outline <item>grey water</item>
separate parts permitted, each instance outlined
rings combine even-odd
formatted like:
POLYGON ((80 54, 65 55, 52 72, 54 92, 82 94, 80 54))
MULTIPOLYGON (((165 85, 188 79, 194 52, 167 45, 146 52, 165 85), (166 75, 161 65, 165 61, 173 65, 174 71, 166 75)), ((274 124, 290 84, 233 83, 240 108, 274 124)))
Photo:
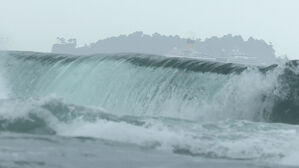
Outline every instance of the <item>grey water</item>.
POLYGON ((124 54, 100 54, 81 57, 63 54, 56 54, 29 52, 11 52, 0 52, 0 167, 140 167, 234 167, 238 168, 261 167, 298 167, 299 118, 298 89, 299 83, 297 61, 292 61, 266 67, 261 67, 211 62, 188 58, 174 58, 152 55, 128 53, 124 54))

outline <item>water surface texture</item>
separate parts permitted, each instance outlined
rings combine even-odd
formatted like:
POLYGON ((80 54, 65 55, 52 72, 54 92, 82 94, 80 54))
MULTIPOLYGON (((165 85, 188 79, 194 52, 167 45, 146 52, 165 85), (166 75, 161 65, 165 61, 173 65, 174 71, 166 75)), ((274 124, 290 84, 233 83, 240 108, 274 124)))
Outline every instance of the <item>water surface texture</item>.
POLYGON ((228 167, 232 168, 267 167, 299 167, 299 81, 297 60, 266 67, 247 66, 236 64, 211 62, 188 58, 177 58, 140 54, 103 54, 87 56, 77 56, 30 52, 0 52, 0 167, 131 167, 228 167))

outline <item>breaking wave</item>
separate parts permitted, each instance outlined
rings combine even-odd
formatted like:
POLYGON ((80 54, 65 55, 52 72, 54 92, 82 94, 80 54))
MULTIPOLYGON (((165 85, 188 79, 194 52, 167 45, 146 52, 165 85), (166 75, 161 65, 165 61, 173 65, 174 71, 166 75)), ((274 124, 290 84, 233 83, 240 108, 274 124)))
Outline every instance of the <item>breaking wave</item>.
POLYGON ((278 124, 262 123, 240 120, 225 120, 214 122, 207 122, 199 124, 190 120, 184 120, 172 118, 154 117, 114 116, 98 109, 88 108, 71 104, 67 104, 61 100, 53 97, 49 97, 42 100, 28 100, 24 101, 14 100, 10 100, 2 101, 0 105, 0 131, 5 131, 21 133, 70 136, 75 137, 95 137, 107 140, 138 145, 145 148, 167 150, 180 154, 210 158, 215 158, 245 160, 275 160, 284 158, 290 152, 296 153, 297 149, 293 147, 298 141, 298 137, 299 127, 291 127, 290 125, 278 124))
POLYGON ((298 91, 299 81, 297 73, 297 61, 289 62, 282 65, 274 65, 267 67, 253 67, 227 63, 217 63, 185 58, 170 58, 152 55, 132 54, 96 55, 83 57, 27 52, 11 52, 6 55, 2 54, 1 61, 4 76, 8 83, 11 97, 16 98, 41 98, 51 95, 55 95, 70 103, 86 106, 100 107, 116 115, 149 116, 157 116, 170 117, 200 121, 206 121, 228 119, 241 119, 255 121, 282 122, 295 124, 299 122, 299 114, 298 91))
POLYGON ((107 55, 77 56, 28 52, 1 52, 0 63, 1 76, 0 81, 0 90, 3 94, 0 101, 0 132, 9 132, 54 135, 95 137, 108 140, 136 144, 144 147, 170 150, 176 153, 211 158, 250 160, 280 159, 288 157, 288 151, 294 151, 294 156, 298 154, 293 147, 297 145, 299 128, 290 124, 299 124, 299 105, 298 100, 299 90, 299 83, 297 61, 292 61, 266 67, 259 67, 225 63, 218 63, 186 58, 176 58, 139 54, 115 54, 107 55))

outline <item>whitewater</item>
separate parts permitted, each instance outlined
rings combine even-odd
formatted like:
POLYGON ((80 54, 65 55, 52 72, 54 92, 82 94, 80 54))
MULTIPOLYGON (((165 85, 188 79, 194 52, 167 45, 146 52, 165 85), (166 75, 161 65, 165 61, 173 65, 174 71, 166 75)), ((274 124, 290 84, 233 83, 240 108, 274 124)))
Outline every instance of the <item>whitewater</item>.
POLYGON ((77 56, 61 54, 13 51, 0 51, 0 167, 166 167, 277 167, 299 167, 299 70, 297 61, 289 61, 267 66, 250 66, 228 63, 210 62, 192 58, 174 57, 167 57, 155 55, 130 53, 77 56))

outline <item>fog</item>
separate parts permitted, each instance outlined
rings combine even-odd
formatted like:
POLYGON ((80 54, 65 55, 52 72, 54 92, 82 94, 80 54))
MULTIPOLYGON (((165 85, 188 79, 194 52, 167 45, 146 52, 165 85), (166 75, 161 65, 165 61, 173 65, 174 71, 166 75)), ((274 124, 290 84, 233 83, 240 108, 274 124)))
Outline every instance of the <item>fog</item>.
POLYGON ((0 36, 0 50, 4 50, 9 49, 8 45, 9 45, 8 39, 4 37, 0 36))
POLYGON ((142 31, 149 34, 156 32, 167 35, 179 35, 186 38, 199 38, 204 39, 213 36, 222 36, 226 34, 241 35, 245 38, 254 37, 258 39, 262 39, 273 44, 277 55, 287 54, 291 58, 299 58, 298 44, 299 24, 297 17, 299 13, 297 9, 299 2, 295 0, 253 0, 249 1, 229 0, 224 1, 222 0, 188 0, 184 1, 178 0, 153 0, 149 1, 141 0, 48 0, 41 1, 37 0, 28 0, 24 1, 14 0, 1 0, 0 13, 0 18, 1 22, 0 31, 1 36, 9 39, 10 44, 8 49, 17 50, 50 51, 52 44, 55 43, 56 37, 77 38, 79 45, 82 45, 108 37, 123 34, 128 34, 137 31, 142 31))

